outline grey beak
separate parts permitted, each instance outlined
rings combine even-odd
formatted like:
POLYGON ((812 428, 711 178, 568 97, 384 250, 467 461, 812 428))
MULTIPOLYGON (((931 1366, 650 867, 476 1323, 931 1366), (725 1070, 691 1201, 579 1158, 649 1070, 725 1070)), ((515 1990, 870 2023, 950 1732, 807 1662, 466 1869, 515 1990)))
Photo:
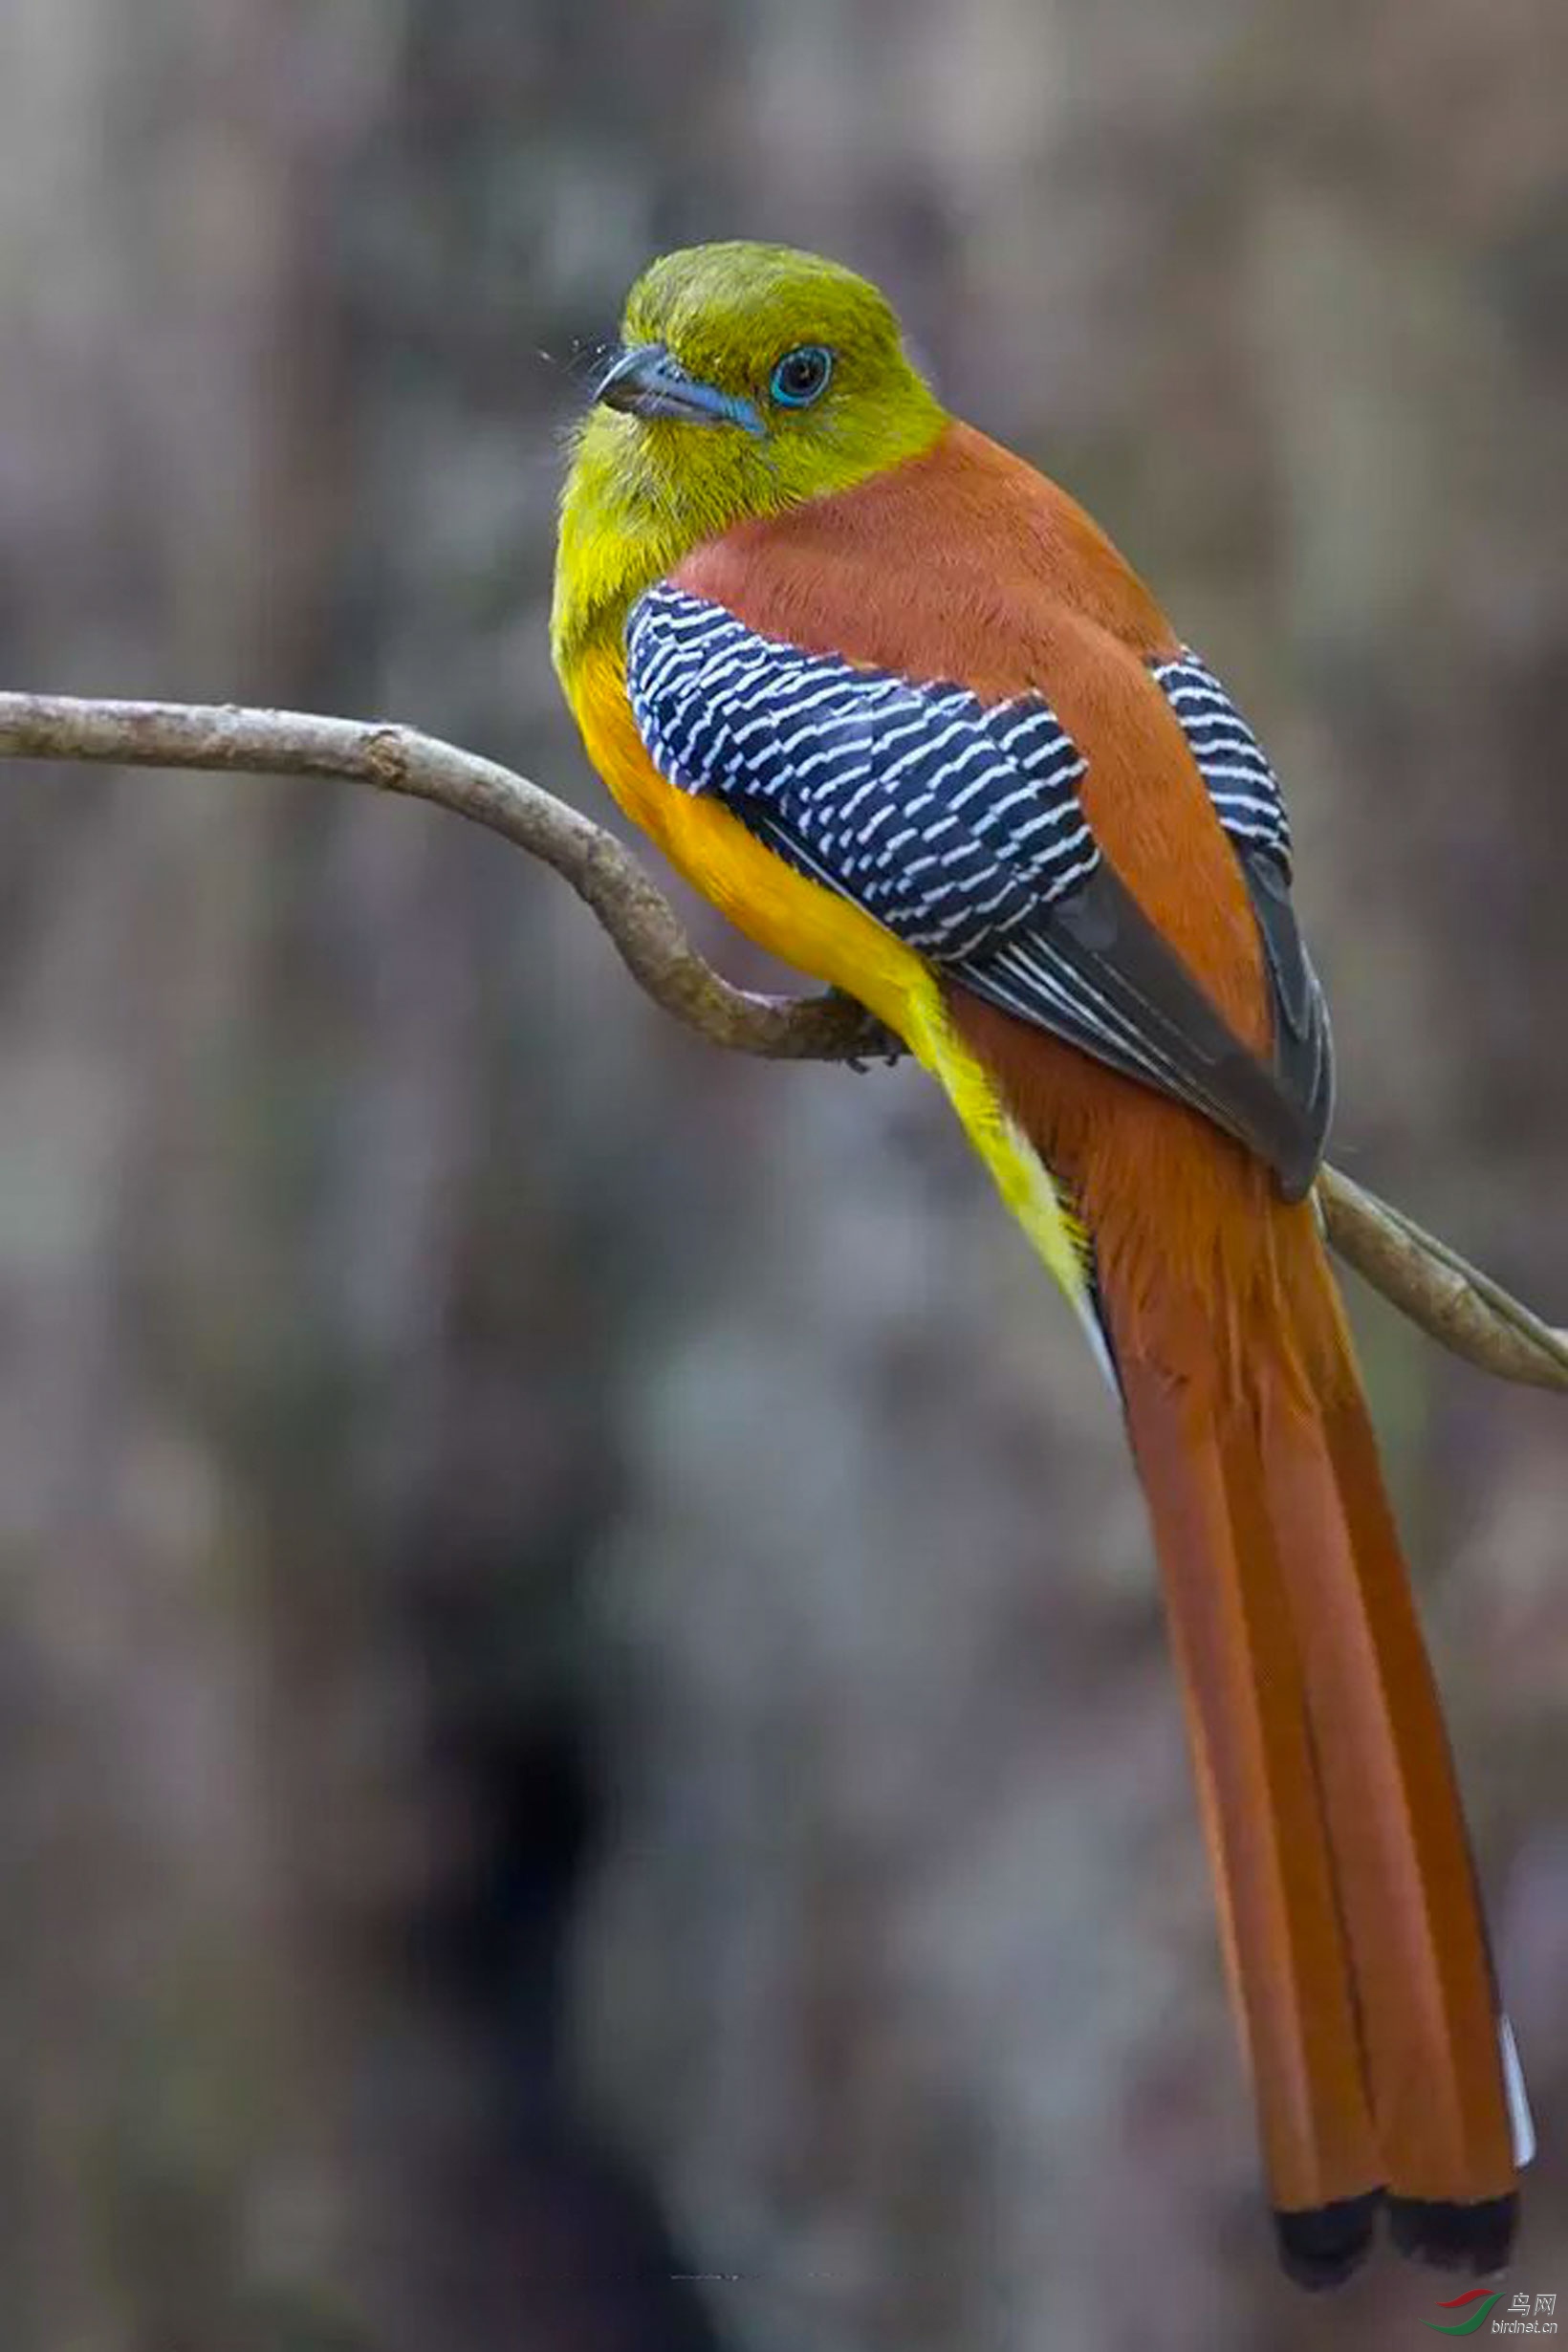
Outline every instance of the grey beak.
POLYGON ((664 346, 652 343, 621 351, 612 360, 595 390, 596 403, 644 419, 664 419, 713 425, 730 424, 760 437, 767 430, 751 403, 692 379, 664 346))

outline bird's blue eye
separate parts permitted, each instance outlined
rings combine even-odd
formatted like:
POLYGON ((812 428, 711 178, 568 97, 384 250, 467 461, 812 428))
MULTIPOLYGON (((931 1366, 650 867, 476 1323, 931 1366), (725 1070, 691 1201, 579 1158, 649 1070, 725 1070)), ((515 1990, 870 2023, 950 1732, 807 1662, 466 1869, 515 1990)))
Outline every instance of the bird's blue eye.
POLYGON ((817 400, 826 389, 833 371, 833 354, 823 346, 805 345, 786 353, 774 366, 770 381, 770 396, 780 405, 802 408, 817 400))

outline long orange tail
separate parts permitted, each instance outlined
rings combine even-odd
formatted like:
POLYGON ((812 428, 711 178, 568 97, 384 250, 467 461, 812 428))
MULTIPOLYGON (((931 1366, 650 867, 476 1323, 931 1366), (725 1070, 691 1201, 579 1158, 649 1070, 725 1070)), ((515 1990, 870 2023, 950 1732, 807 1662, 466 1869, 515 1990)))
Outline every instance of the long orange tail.
POLYGON ((1305 2284, 1333 2284, 1366 2252, 1385 2191, 1397 2244, 1418 2258, 1485 2274, 1505 2261, 1515 2222, 1515 2173, 1528 2125, 1510 2040, 1497 2010, 1487 1936, 1439 1707, 1333 1282, 1309 1214, 1296 1213, 1278 1236, 1295 1260, 1285 1294, 1302 1301, 1309 1333, 1250 1328, 1230 1377, 1214 1378, 1230 1334, 1176 1325, 1144 1296, 1124 1318, 1107 1297, 1132 1442, 1148 1499, 1181 1676, 1235 2005, 1252 2066, 1283 2260, 1305 2284))

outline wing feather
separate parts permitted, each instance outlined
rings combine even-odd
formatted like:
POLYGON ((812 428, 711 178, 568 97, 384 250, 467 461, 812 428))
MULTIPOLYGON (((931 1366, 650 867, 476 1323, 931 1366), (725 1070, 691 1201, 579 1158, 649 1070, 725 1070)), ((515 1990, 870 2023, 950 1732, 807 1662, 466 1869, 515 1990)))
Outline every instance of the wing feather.
POLYGON ((1042 695, 988 704, 951 682, 916 683, 764 637, 717 604, 664 584, 640 599, 627 623, 627 691, 653 762, 682 791, 714 794, 784 860, 865 910, 976 995, 1061 1037, 1118 1071, 1185 1100, 1263 1158, 1292 1199, 1309 1189, 1325 1136, 1332 1090, 1327 1017, 1289 904, 1289 827, 1273 771, 1211 673, 1190 653, 1149 667, 1173 708, 1248 881, 1274 1006, 1274 1053, 1267 1063, 1241 1042, 1100 851, 1077 791, 1086 760, 1042 695))

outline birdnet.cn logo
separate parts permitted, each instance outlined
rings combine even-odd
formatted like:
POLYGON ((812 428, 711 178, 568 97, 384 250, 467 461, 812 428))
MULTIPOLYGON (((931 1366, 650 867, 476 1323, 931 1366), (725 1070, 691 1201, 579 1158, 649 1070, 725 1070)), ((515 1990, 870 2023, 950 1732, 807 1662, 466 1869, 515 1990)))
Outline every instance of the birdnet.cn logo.
POLYGON ((1490 2334, 1557 2335, 1556 2293, 1514 2292, 1507 2303, 1506 2311, 1496 2308, 1504 2304, 1504 2290, 1475 2289, 1440 2305, 1441 2310, 1454 2315, 1450 2320, 1426 2320, 1427 2327, 1453 2336, 1474 2336, 1490 2323, 1490 2334))

